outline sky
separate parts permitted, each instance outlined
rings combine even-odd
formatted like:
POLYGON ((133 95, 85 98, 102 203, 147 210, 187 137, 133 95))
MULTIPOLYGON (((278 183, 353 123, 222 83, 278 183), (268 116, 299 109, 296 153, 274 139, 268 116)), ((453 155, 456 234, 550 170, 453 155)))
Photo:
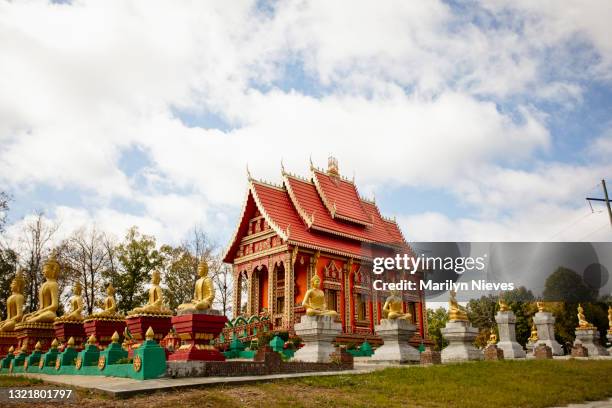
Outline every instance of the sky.
POLYGON ((0 190, 12 194, 7 235, 16 238, 24 222, 38 210, 60 225, 59 237, 92 222, 120 238, 132 224, 164 243, 177 244, 198 224, 223 248, 235 229, 247 188, 246 166, 255 178, 281 182, 281 161, 292 174, 308 175, 310 159, 324 169, 330 154, 338 159, 341 174, 355 179, 362 196, 375 199, 384 215, 397 218, 408 241, 611 241, 612 229, 601 203, 590 208, 584 197, 602 197, 601 178, 612 181, 612 1, 553 1, 332 1, 76 1, 0 1, 0 190))

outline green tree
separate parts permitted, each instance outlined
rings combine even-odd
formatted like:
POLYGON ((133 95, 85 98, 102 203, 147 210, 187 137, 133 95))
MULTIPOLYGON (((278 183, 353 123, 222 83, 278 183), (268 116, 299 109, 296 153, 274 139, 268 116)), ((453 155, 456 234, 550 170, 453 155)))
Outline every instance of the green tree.
POLYGON ((543 294, 544 301, 558 302, 562 301, 571 304, 583 303, 596 301, 599 292, 585 284, 581 276, 573 270, 563 267, 558 267, 557 270, 548 277, 545 282, 545 288, 543 294))
POLYGON ((516 327, 515 325, 517 343, 525 346, 531 333, 532 316, 538 310, 534 303, 535 297, 531 291, 522 286, 510 291, 504 292, 502 297, 516 316, 516 327))
POLYGON ((6 318, 6 300, 11 294, 10 284, 15 275, 17 267, 17 253, 11 249, 0 249, 0 316, 2 321, 6 318))
POLYGON ((497 328, 495 320, 495 315, 497 307, 497 297, 492 295, 487 295, 477 299, 470 299, 466 308, 470 322, 479 329, 479 334, 475 340, 475 345, 479 347, 485 346, 491 333, 494 332, 497 334, 497 328))
POLYGON ((442 350, 448 343, 442 336, 441 329, 444 328, 448 320, 448 315, 447 311, 442 306, 434 310, 432 309, 427 309, 428 336, 430 340, 432 340, 434 344, 434 348, 437 350, 442 350))
POLYGON ((139 232, 137 227, 133 226, 128 231, 123 242, 118 245, 115 249, 118 267, 105 271, 106 276, 116 289, 116 293, 118 298, 118 307, 120 311, 127 312, 136 307, 146 303, 148 296, 145 290, 145 285, 150 281, 151 273, 154 269, 161 267, 163 259, 160 253, 156 248, 156 239, 152 236, 144 235, 139 232))

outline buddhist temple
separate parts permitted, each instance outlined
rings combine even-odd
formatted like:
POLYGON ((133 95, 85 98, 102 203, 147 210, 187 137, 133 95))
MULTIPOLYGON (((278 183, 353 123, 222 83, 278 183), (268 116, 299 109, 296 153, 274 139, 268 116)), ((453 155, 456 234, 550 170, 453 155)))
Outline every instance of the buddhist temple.
MULTIPOLYGON (((282 183, 278 185, 256 180, 248 173, 248 191, 236 231, 224 256, 224 262, 233 264, 233 305, 234 317, 269 316, 274 329, 291 330, 305 312, 301 303, 314 273, 320 277, 328 309, 336 311, 343 330, 342 340, 347 341, 375 338, 374 327, 383 317, 382 307, 390 292, 372 290, 372 280, 376 278, 392 282, 404 279, 417 281, 423 277, 421 271, 411 276, 407 270, 381 276, 372 274, 373 257, 413 253, 396 222, 382 216, 375 202, 361 197, 354 182, 340 175, 337 159, 330 157, 327 171, 317 168, 311 163, 309 176, 305 178, 290 174, 281 166, 282 183)), ((411 342, 420 342, 426 332, 425 301, 422 292, 402 292, 403 310, 413 317, 420 338, 413 338, 411 342)))

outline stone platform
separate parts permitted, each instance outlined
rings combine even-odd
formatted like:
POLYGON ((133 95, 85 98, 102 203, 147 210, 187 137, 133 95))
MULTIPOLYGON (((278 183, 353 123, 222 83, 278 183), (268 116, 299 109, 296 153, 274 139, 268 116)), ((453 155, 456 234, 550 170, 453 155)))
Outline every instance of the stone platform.
POLYGON ((573 345, 580 344, 588 350, 588 356, 592 357, 599 356, 608 356, 609 352, 602 346, 600 344, 599 339, 600 337, 597 328, 588 328, 584 329, 578 328, 575 331, 576 339, 573 345))
POLYGON ((559 356, 564 354, 561 345, 555 340, 554 329, 555 317, 549 312, 537 312, 534 316, 533 320, 537 328, 538 342, 537 340, 538 345, 543 343, 551 348, 553 355, 559 356))
POLYGON ((295 324, 294 328, 297 335, 301 337, 305 345, 295 353, 294 358, 297 361, 326 363, 330 361, 330 356, 335 350, 332 343, 337 336, 341 333, 342 327, 340 323, 335 322, 333 317, 329 316, 312 316, 302 315, 300 323, 295 324))
POLYGON ((376 349, 370 360, 373 364, 382 362, 403 364, 420 362, 420 353, 408 343, 410 339, 416 331, 416 326, 403 319, 397 319, 391 320, 383 318, 375 328, 375 332, 383 339, 384 343, 382 346, 376 349))
POLYGON ((516 340, 516 335, 515 328, 516 318, 513 312, 509 310, 505 312, 499 311, 498 312, 495 317, 498 327, 500 341, 496 344, 499 349, 503 350, 504 359, 512 359, 525 358, 526 354, 523 348, 516 340))
POLYGON ((474 347, 472 343, 478 334, 478 329, 471 326, 469 321, 454 320, 447 323, 445 328, 441 329, 442 336, 450 343, 447 347, 442 350, 441 357, 443 363, 482 360, 483 356, 482 352, 474 347))

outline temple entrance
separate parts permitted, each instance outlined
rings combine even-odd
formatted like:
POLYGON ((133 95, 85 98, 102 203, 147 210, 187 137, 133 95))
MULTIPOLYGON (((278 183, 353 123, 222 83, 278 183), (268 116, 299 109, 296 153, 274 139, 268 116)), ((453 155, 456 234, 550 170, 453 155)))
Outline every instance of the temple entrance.
POLYGON ((285 311, 285 307, 288 307, 287 302, 285 298, 285 272, 284 263, 280 262, 275 265, 275 290, 273 295, 274 303, 275 308, 273 318, 274 326, 277 327, 282 326, 283 319, 283 315, 285 311))
POLYGON ((260 270, 256 272, 253 279, 257 279, 258 284, 257 309, 257 313, 267 312, 269 307, 268 304, 268 284, 269 286, 268 277, 268 270, 266 266, 262 266, 260 270))

